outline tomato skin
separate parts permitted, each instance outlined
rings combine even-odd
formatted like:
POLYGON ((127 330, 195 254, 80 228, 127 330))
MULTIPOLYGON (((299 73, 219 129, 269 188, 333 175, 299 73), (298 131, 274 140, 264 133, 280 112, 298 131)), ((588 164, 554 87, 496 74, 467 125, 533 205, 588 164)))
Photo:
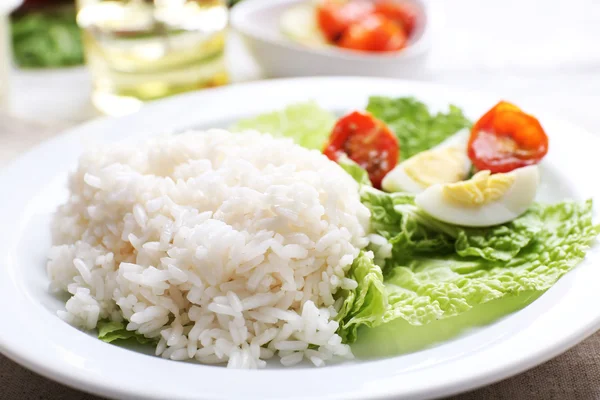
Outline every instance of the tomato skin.
POLYGON ((414 6, 389 0, 375 2, 360 0, 351 1, 339 0, 323 0, 317 7, 316 13, 318 26, 328 41, 343 48, 362 51, 375 52, 397 51, 405 47, 409 36, 413 32, 417 18, 417 11, 414 6))
POLYGON ((337 161, 342 154, 346 154, 349 158, 367 170, 373 187, 380 188, 384 176, 396 166, 399 156, 399 147, 397 138, 385 124, 368 113, 355 111, 339 119, 334 127, 323 152, 330 160, 337 161))
POLYGON ((373 14, 353 24, 343 33, 338 45, 343 48, 364 51, 378 52, 395 51, 399 50, 405 47, 407 41, 407 37, 401 27, 385 17, 375 14, 373 14))
POLYGON ((502 173, 511 171, 518 168, 539 163, 548 152, 548 138, 539 121, 534 117, 524 112, 516 106, 510 103, 501 101, 478 120, 472 128, 468 146, 468 155, 475 167, 480 170, 489 170, 493 173, 502 173))
POLYGON ((368 1, 353 1, 346 3, 342 1, 329 0, 325 0, 317 6, 317 21, 318 25, 325 36, 330 42, 337 42, 340 38, 346 29, 356 22, 370 15, 374 12, 374 5, 368 1))
POLYGON ((399 3, 395 1, 391 1, 380 1, 375 4, 375 11, 376 13, 386 17, 400 25, 403 29, 406 35, 409 36, 414 32, 418 15, 417 9, 413 5, 405 3, 399 3))

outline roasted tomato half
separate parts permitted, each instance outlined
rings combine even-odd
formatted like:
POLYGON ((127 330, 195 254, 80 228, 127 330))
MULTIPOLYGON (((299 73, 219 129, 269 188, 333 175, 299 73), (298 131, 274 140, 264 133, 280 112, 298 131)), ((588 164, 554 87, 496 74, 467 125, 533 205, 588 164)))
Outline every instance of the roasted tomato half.
POLYGON ((366 170, 374 187, 380 188, 382 180, 386 174, 394 168, 398 161, 399 153, 398 141, 395 135, 385 124, 368 113, 355 111, 341 118, 336 124, 324 149, 324 154, 336 162, 343 153, 366 170))
POLYGON ((344 48, 363 51, 377 52, 396 51, 405 47, 407 42, 407 37, 402 27, 385 17, 375 14, 368 16, 362 20, 351 25, 342 35, 338 43, 339 46, 344 48))
POLYGON ((317 7, 317 21, 318 25, 325 36, 330 42, 337 42, 348 27, 357 22, 372 14, 374 10, 374 6, 372 2, 366 1, 356 1, 348 2, 332 0, 323 0, 317 7))
POLYGON ((468 148, 468 154, 475 167, 479 170, 489 170, 493 173, 499 173, 508 172, 521 167, 538 163, 548 152, 548 138, 539 121, 534 117, 524 112, 518 107, 510 103, 502 101, 492 108, 477 121, 472 128, 468 148))
POLYGON ((375 4, 375 13, 382 15, 393 21, 401 26, 407 36, 410 36, 414 31, 417 19, 417 9, 411 4, 394 1, 381 1, 376 3, 375 4))

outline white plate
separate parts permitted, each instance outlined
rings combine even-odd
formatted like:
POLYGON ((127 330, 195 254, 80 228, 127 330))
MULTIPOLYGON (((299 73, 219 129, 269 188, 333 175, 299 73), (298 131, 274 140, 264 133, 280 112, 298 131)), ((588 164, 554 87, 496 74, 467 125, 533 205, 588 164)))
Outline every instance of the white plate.
MULTIPOLYGON (((0 350, 10 358, 45 376, 71 386, 106 396, 157 399, 302 398, 321 399, 344 398, 360 399, 395 397, 418 399, 452 394, 503 379, 556 356, 594 332, 600 325, 600 292, 597 287, 600 277, 597 248, 590 252, 586 260, 530 306, 495 323, 429 349, 402 356, 319 368, 271 369, 254 371, 236 370, 165 360, 104 343, 68 325, 57 317, 55 311, 63 306, 62 301, 48 293, 45 271, 45 256, 50 245, 49 230, 50 213, 66 195, 64 186, 67 174, 86 145, 123 139, 137 140, 154 134, 191 127, 226 126, 234 120, 303 100, 315 99, 323 106, 338 112, 364 107, 368 96, 375 94, 393 96, 415 95, 437 109, 451 103, 463 106, 470 118, 476 118, 499 99, 421 83, 369 78, 310 78, 253 83, 229 87, 178 97, 146 107, 140 113, 123 118, 98 120, 84 125, 41 145, 15 162, 0 175, 1 201, 0 216, 0 301, 2 312, 0 323, 0 350)), ((590 197, 600 200, 600 186, 596 185, 594 171, 600 170, 596 149, 600 148, 598 139, 577 127, 534 109, 526 109, 538 115, 550 137, 550 151, 544 162, 545 197, 556 199, 571 197, 580 200, 590 197)))

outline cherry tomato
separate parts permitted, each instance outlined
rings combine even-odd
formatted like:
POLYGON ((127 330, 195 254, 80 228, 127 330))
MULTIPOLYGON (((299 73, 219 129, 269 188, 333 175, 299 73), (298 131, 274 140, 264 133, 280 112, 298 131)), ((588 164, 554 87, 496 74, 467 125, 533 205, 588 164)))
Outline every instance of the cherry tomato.
POLYGON ((338 44, 341 47, 355 50, 377 52, 394 51, 402 49, 406 45, 407 39, 406 35, 401 27, 385 17, 373 14, 362 20, 351 25, 343 34, 338 44))
POLYGON ((342 34, 349 26, 373 13, 374 9, 374 5, 370 2, 366 1, 353 1, 349 2, 330 0, 325 0, 317 6, 317 19, 318 25, 328 40, 332 42, 337 42, 340 38, 342 34))
POLYGON ((417 9, 413 6, 409 4, 392 1, 383 1, 375 3, 375 12, 380 15, 384 16, 402 26, 403 29, 407 36, 410 36, 414 31, 417 19, 417 9))
POLYGON ((385 124, 368 113, 355 111, 341 118, 336 124, 324 149, 324 154, 332 160, 337 161, 340 156, 345 153, 348 157, 366 170, 374 187, 380 188, 382 180, 386 174, 394 168, 398 161, 399 153, 399 145, 396 137, 385 124))
POLYGON ((534 117, 525 113, 515 105, 502 101, 481 117, 472 128, 468 146, 468 156, 478 170, 489 170, 493 173, 509 172, 520 167, 536 164, 545 156, 548 150, 548 138, 539 121, 534 117))

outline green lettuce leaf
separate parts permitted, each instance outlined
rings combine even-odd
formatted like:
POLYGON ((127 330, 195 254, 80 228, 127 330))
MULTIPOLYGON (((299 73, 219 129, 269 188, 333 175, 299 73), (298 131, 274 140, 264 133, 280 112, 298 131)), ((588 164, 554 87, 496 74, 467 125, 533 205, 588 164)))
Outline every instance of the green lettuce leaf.
POLYGON ((373 205, 373 199, 378 200, 372 208, 382 207, 390 211, 386 223, 393 219, 400 221, 400 227, 391 232, 382 231, 386 224, 379 224, 379 233, 388 237, 394 248, 383 272, 387 307, 382 319, 377 315, 376 322, 369 324, 370 330, 363 330, 349 338, 358 336, 368 338, 372 349, 402 351, 449 338, 450 333, 456 334, 467 328, 491 322, 489 312, 498 317, 526 306, 552 286, 583 259, 586 251, 600 232, 600 226, 592 223, 592 200, 582 203, 567 201, 553 205, 534 204, 529 211, 511 223, 485 229, 466 229, 427 221, 427 216, 412 208, 409 196, 386 195, 372 189, 364 189, 373 205), (448 243, 454 243, 454 251, 440 251, 439 244, 431 239, 443 234, 448 243), (407 345, 403 330, 417 336, 407 345), (419 240, 430 245, 418 245, 419 240))
POLYGON ((370 252, 361 252, 354 261, 347 275, 350 278, 355 280, 358 284, 357 288, 353 290, 342 290, 336 295, 344 300, 336 318, 340 325, 338 331, 344 343, 351 343, 356 340, 358 327, 363 326, 373 327, 382 323, 384 314, 387 308, 387 298, 385 291, 381 269, 373 261, 373 254, 370 252))
POLYGON ((345 155, 342 155, 337 161, 340 166, 357 182, 361 185, 372 186, 372 184, 369 178, 368 173, 366 170, 345 155))
POLYGON ((30 11, 25 13, 19 13, 11 17, 11 29, 13 56, 18 66, 25 68, 38 68, 61 67, 83 64, 84 60, 83 47, 80 30, 76 22, 76 12, 73 2, 70 6, 57 8, 30 11))
POLYGON ((535 292, 524 292, 518 295, 507 295, 501 298, 477 305, 469 310, 451 318, 445 318, 422 325, 412 325, 403 319, 399 318, 370 329, 360 329, 357 341, 351 346, 354 355, 363 359, 385 357, 417 351, 452 339, 470 329, 487 325, 507 315, 523 308, 537 299, 543 292, 533 291, 535 292))
POLYGON ((117 341, 133 339, 141 344, 156 343, 155 339, 148 338, 136 332, 126 330, 126 326, 123 322, 105 321, 99 321, 97 325, 98 333, 98 338, 103 341, 109 343, 117 341))
POLYGON ((592 202, 579 203, 568 201, 552 205, 535 204, 527 214, 519 219, 537 220, 537 224, 544 228, 531 230, 536 232, 518 253, 507 260, 489 260, 486 253, 484 258, 462 257, 454 254, 443 257, 416 258, 403 265, 397 265, 386 277, 386 289, 390 306, 384 318, 387 322, 400 317, 412 324, 425 324, 443 318, 455 316, 470 309, 474 306, 508 295, 516 295, 528 291, 543 292, 550 288, 555 282, 579 263, 592 242, 600 232, 600 226, 592 224, 592 202))
POLYGON ((383 121, 395 132, 400 144, 401 160, 404 160, 418 153, 426 150, 440 143, 460 130, 471 126, 471 122, 466 118, 460 108, 450 105, 448 112, 431 113, 426 105, 412 97, 392 98, 374 96, 369 99, 367 110, 379 119, 383 121))
POLYGON ((393 262, 398 263, 409 260, 416 256, 455 254, 464 257, 477 257, 493 261, 507 261, 518 254, 543 229, 545 222, 539 215, 539 206, 535 205, 523 215, 506 224, 487 228, 467 228, 444 223, 433 218, 417 207, 414 202, 414 195, 403 193, 386 193, 373 188, 361 188, 361 200, 371 211, 371 229, 376 233, 386 238, 393 246, 393 262))
POLYGON ((552 205, 534 204, 528 212, 511 223, 501 226, 478 230, 458 228, 459 236, 465 240, 456 242, 457 254, 420 256, 410 260, 400 259, 386 275, 386 289, 390 306, 384 318, 387 322, 400 317, 412 324, 425 324, 443 318, 452 317, 468 310, 476 305, 500 298, 507 294, 514 295, 527 291, 545 291, 584 258, 585 251, 600 232, 600 226, 592 224, 592 200, 580 204, 568 201, 552 205))
POLYGON ((300 103, 291 105, 282 110, 275 111, 239 121, 232 127, 232 131, 239 131, 253 129, 265 133, 269 133, 275 136, 286 137, 292 138, 298 144, 306 148, 322 150, 327 139, 335 123, 336 118, 333 114, 317 105, 316 102, 310 102, 300 103))
POLYGON ((539 206, 535 205, 527 212, 518 218, 504 225, 497 226, 484 229, 469 228, 457 229, 455 248, 457 254, 464 257, 474 256, 493 261, 508 261, 514 257, 533 240, 533 239, 543 228, 543 220, 537 212, 539 206))
POLYGON ((449 254, 453 252, 456 232, 456 228, 440 222, 421 212, 414 204, 414 195, 403 193, 386 193, 370 187, 362 187, 361 192, 361 201, 371 212, 371 231, 386 238, 392 246, 392 257, 388 259, 385 268, 390 264, 407 261, 418 255, 437 254, 449 254))

